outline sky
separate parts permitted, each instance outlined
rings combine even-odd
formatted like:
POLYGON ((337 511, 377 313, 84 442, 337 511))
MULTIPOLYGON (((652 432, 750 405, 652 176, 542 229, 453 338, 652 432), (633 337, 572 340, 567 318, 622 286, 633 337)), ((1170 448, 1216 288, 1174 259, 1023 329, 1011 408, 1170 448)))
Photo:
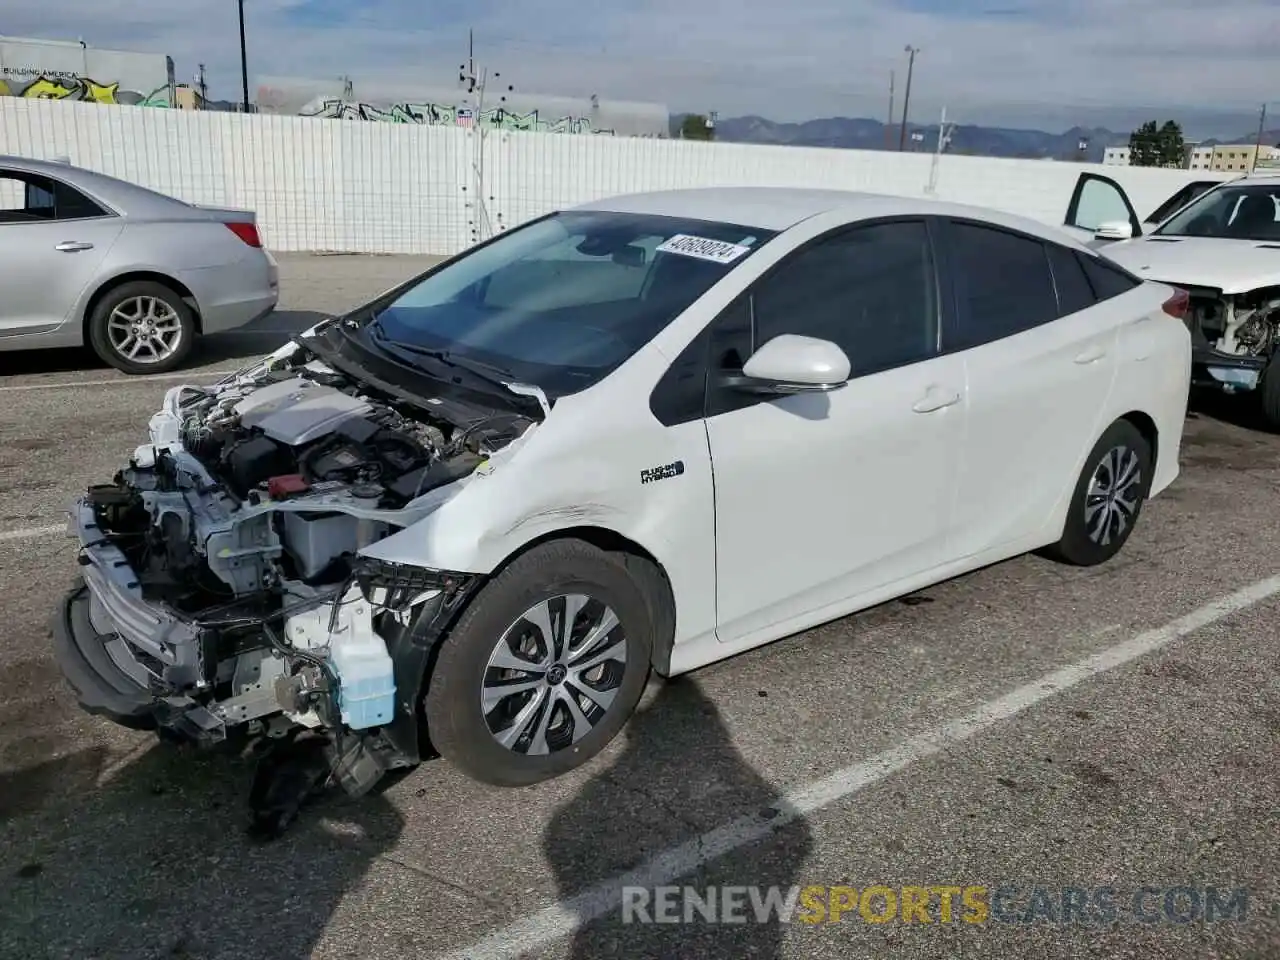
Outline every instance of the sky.
MULTIPOLYGON (((1262 102, 1275 97, 1269 113, 1280 127, 1280 75, 1274 67, 1280 27, 1273 0, 1104 0, 725 0, 471 0, 358 0, 245 0, 251 92, 256 75, 363 80, 400 86, 454 84, 467 51, 467 28, 475 29, 477 66, 489 67, 522 92, 664 103, 672 111, 718 111, 721 117, 751 114, 790 121, 829 116, 887 117, 891 70, 895 75, 895 116, 900 118, 907 71, 906 44, 917 47, 909 116, 913 122, 934 122, 945 105, 949 121, 1059 131, 1078 125, 1127 130, 1148 119, 1181 121, 1188 137, 1239 136, 1255 131, 1262 102)), ((198 63, 204 63, 212 97, 238 100, 240 93, 237 5, 229 0, 193 5, 164 0, 61 0, 56 4, 21 4, 0 0, 0 23, 8 36, 83 40, 91 46, 169 54, 176 63, 179 82, 192 80, 198 63)))

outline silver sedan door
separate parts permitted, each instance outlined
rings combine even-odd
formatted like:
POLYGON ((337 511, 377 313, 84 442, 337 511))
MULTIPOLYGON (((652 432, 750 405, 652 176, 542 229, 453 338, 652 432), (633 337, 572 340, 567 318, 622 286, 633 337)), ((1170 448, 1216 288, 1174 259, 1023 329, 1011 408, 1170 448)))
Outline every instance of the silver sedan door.
POLYGON ((0 273, 4 278, 4 293, 0 300, 0 337, 36 334, 54 330, 68 320, 86 287, 94 280, 108 253, 123 229, 124 220, 61 181, 30 173, 0 168, 0 273))

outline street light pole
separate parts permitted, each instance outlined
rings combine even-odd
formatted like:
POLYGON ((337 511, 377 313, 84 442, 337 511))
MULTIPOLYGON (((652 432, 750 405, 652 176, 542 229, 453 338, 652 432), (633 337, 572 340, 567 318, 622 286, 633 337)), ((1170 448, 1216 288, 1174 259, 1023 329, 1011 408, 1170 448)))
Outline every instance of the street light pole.
POLYGON ((909 55, 909 63, 905 89, 904 93, 903 114, 899 140, 899 152, 904 151, 906 138, 908 114, 914 62, 915 57, 919 50, 908 44, 904 49, 909 55))
POLYGON ((249 90, 247 68, 246 35, 245 27, 244 0, 238 0, 240 49, 242 80, 242 106, 243 112, 248 113, 250 109, 249 90))

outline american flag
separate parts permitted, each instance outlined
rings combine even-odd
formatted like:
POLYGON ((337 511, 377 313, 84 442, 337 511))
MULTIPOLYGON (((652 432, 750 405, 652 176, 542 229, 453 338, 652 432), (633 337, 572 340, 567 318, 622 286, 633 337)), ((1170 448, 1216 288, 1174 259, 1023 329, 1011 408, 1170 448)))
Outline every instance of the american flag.
POLYGON ((456 115, 456 125, 460 127, 475 127, 475 119, 473 111, 469 109, 462 108, 457 110, 456 115))

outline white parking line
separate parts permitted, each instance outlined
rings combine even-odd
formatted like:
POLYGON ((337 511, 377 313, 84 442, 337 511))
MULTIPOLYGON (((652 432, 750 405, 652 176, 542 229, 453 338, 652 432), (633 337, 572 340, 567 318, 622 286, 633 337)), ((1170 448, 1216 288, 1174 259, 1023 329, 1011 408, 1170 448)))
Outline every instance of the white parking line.
POLYGON ((54 534, 66 532, 67 528, 66 524, 21 528, 0 532, 0 542, 33 539, 54 534))
POLYGON ((108 379, 0 386, 0 392, 16 392, 61 389, 70 389, 93 386, 114 386, 143 384, 151 382, 190 380, 224 376, 236 372, 239 368, 229 370, 213 370, 145 376, 108 379))
POLYGON ((513 923, 461 949, 442 954, 439 960, 492 960, 515 957, 572 934, 591 921, 621 908, 623 887, 656 888, 692 873, 711 861, 761 839, 786 824, 865 790, 912 764, 931 757, 1092 678, 1126 664, 1210 624, 1280 593, 1280 574, 1258 582, 1208 604, 1164 626, 1145 632, 1068 666, 1052 672, 984 704, 972 712, 928 730, 887 751, 789 790, 769 813, 744 816, 661 853, 637 869, 591 887, 578 894, 513 923))

